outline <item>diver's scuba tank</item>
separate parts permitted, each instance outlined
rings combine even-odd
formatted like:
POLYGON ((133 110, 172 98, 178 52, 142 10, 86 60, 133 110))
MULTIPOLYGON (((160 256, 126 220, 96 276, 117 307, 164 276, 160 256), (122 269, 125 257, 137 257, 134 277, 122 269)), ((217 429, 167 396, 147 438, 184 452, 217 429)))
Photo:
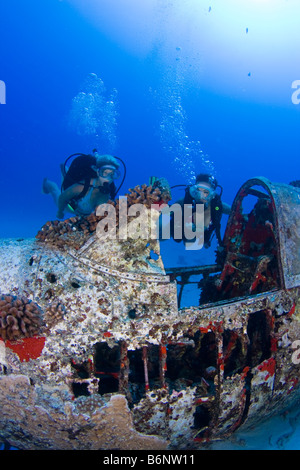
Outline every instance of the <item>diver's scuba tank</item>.
MULTIPOLYGON (((66 159, 64 163, 60 165, 63 180, 62 185, 62 191, 64 188, 64 180, 66 176, 68 173, 69 168, 67 168, 67 164, 72 158, 76 157, 75 161, 77 157, 87 157, 91 158, 91 155, 95 157, 100 156, 97 150, 98 149, 93 149, 92 154, 76 153, 72 154, 66 159)), ((122 163, 123 169, 123 177, 119 186, 114 192, 114 196, 115 198, 117 194, 121 188, 124 182, 126 175, 126 166, 124 162, 120 157, 114 156, 113 157, 117 160, 118 160, 122 163)), ((73 182, 77 184, 77 179, 73 177, 73 182)), ((105 189, 104 187, 104 191, 105 193, 105 189)))

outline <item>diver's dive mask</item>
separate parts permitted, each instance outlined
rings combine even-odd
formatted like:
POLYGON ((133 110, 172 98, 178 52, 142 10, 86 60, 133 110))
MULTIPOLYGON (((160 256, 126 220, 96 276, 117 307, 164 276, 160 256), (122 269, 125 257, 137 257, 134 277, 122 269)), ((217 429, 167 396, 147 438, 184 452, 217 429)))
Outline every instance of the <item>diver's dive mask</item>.
POLYGON ((97 169, 98 176, 110 182, 111 182, 119 178, 121 175, 120 171, 117 169, 112 165, 104 165, 97 169))
POLYGON ((210 203, 210 202, 213 198, 215 194, 215 192, 213 188, 208 184, 204 183, 198 183, 190 187, 189 191, 191 196, 196 202, 197 203, 201 203, 206 205, 210 203))

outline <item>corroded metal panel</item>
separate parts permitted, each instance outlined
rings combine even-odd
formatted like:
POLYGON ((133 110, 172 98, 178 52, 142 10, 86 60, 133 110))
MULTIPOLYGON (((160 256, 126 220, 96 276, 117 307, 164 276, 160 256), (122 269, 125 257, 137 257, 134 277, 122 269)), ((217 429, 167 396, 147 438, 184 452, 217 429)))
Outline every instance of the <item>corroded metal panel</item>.
POLYGON ((265 414, 270 402, 271 402, 273 393, 275 377, 276 364, 276 360, 272 357, 265 360, 260 364, 252 369, 251 372, 252 376, 251 381, 251 398, 248 411, 247 418, 249 420, 251 420, 253 416, 260 417, 260 414, 265 414))
POLYGON ((0 380, 1 414, 1 437, 20 449, 43 450, 51 449, 74 450, 93 450, 119 448, 126 450, 150 449, 157 450, 165 449, 168 441, 152 436, 143 435, 135 430, 125 397, 121 395, 115 395, 106 403, 100 400, 95 400, 93 396, 85 397, 84 403, 70 400, 68 390, 61 387, 41 386, 37 383, 34 387, 26 375, 2 376, 0 380))
POLYGON ((230 435, 242 424, 242 420, 246 404, 246 382, 247 371, 244 373, 234 375, 226 379, 222 385, 222 392, 220 396, 219 408, 220 412, 218 416, 218 420, 212 432, 212 436, 215 437, 221 436, 224 438, 230 435))
POLYGON ((269 187, 276 206, 278 226, 282 268, 284 276, 284 284, 286 289, 300 285, 300 189, 293 186, 273 183, 269 187))

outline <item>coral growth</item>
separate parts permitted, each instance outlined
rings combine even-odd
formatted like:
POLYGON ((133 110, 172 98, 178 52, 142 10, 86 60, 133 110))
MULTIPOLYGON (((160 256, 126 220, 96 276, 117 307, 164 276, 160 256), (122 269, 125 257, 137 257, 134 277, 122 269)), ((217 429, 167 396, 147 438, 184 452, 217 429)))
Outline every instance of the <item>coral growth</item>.
POLYGON ((94 394, 95 395, 85 396, 79 396, 76 401, 76 406, 78 410, 82 413, 90 415, 91 414, 95 412, 105 405, 105 401, 100 395, 96 395, 94 394))
POLYGON ((54 303, 53 301, 45 311, 44 320, 46 328, 49 329, 56 325, 58 323, 62 320, 65 312, 65 308, 63 304, 62 305, 59 301, 55 301, 54 303))
POLYGON ((41 229, 35 237, 40 241, 45 242, 58 247, 58 248, 71 247, 78 249, 82 246, 90 234, 96 230, 96 226, 100 218, 94 214, 84 217, 72 217, 63 221, 56 220, 47 222, 41 229))
POLYGON ((148 186, 144 184, 144 185, 129 189, 129 194, 126 194, 128 207, 134 204, 141 204, 145 205, 149 210, 152 204, 158 203, 162 198, 162 194, 161 190, 157 187, 148 186))
MULTIPOLYGON (((151 206, 159 203, 162 198, 162 194, 160 190, 151 186, 148 186, 144 184, 144 185, 129 189, 129 193, 125 194, 127 201, 127 211, 132 206, 136 204, 140 204, 144 205, 147 209, 151 209, 151 206)), ((119 200, 114 203, 116 210, 116 221, 117 229, 119 226, 119 213, 120 207, 119 200)), ((132 221, 136 216, 128 216, 128 222, 132 221)))
MULTIPOLYGON (((87 216, 80 216, 72 217, 63 221, 56 220, 47 222, 41 229, 36 236, 39 241, 48 243, 59 248, 70 247, 78 250, 96 230, 97 225, 99 221, 106 217, 106 215, 98 216, 94 212, 87 216)), ((146 208, 150 209, 151 205, 159 203, 162 200, 167 201, 170 199, 167 192, 156 187, 148 186, 146 184, 129 189, 129 193, 125 194, 127 198, 127 209, 134 204, 143 204, 146 208)), ((115 201, 108 201, 108 203, 113 205, 116 210, 116 222, 118 230, 119 212, 119 200, 115 201)))
POLYGON ((171 193, 171 189, 168 182, 165 178, 162 177, 158 179, 157 178, 153 185, 153 189, 158 189, 160 192, 160 196, 161 200, 165 203, 168 203, 172 198, 171 193))
POLYGON ((0 335, 3 340, 17 340, 26 337, 31 337, 39 333, 41 325, 41 312, 37 304, 23 297, 19 298, 11 295, 2 295, 0 298, 0 335))

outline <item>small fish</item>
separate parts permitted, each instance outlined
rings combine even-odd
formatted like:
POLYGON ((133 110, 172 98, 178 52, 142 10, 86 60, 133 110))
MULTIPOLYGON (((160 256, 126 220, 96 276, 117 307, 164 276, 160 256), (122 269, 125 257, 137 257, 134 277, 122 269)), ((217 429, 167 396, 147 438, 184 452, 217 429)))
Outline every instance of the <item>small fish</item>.
POLYGON ((248 26, 246 29, 246 35, 248 32, 248 26))
POLYGON ((211 9, 211 5, 208 10, 208 12, 210 12, 212 8, 211 9))

